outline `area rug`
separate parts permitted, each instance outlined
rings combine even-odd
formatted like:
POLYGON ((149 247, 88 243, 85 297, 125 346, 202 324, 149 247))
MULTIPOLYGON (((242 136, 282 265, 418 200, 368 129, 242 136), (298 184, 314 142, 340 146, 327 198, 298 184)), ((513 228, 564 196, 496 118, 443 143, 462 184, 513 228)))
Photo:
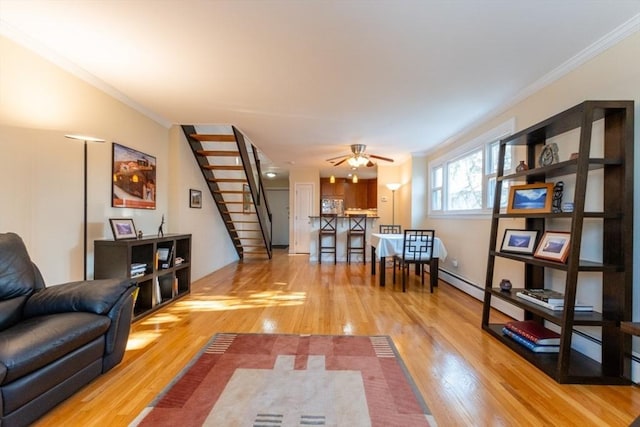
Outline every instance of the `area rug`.
POLYGON ((157 399, 137 417, 131 426, 248 426, 257 427, 314 426, 436 426, 433 418, 411 379, 390 338, 386 336, 339 336, 223 333, 215 335, 205 349, 157 399))

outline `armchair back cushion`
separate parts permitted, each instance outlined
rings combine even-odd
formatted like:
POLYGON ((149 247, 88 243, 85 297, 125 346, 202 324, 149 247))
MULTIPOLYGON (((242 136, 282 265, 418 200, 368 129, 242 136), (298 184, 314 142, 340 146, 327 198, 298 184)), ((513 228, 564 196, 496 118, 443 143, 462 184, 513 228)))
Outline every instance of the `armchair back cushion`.
POLYGON ((34 267, 22 239, 14 233, 2 233, 0 236, 0 330, 4 329, 18 322, 21 318, 22 308, 28 296, 32 294, 34 290, 36 282, 36 275, 34 267))

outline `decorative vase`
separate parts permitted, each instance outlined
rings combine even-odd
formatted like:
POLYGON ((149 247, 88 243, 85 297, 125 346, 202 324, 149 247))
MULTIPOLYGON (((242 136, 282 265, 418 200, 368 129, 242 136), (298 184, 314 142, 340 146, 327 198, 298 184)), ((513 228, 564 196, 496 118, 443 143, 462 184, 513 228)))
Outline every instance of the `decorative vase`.
POLYGON ((499 286, 500 286, 501 291, 505 291, 506 292, 511 290, 512 288, 512 283, 507 279, 502 279, 499 286))
POLYGON ((524 171, 529 169, 527 165, 524 161, 525 160, 521 160, 516 168, 516 172, 519 172, 524 171))

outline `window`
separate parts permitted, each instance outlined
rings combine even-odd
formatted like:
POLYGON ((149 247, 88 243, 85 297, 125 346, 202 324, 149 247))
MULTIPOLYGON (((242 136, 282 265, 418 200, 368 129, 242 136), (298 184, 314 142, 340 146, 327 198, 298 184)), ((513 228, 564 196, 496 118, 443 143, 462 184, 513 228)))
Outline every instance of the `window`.
MULTIPOLYGON (((431 162, 430 173, 430 214, 459 214, 488 213, 493 207, 499 158, 499 139, 513 132, 514 120, 508 122, 452 152, 444 157, 431 162)), ((508 147, 505 156, 504 171, 512 170, 511 151, 508 147)), ((508 186, 503 182, 501 202, 506 205, 508 190, 508 186)))

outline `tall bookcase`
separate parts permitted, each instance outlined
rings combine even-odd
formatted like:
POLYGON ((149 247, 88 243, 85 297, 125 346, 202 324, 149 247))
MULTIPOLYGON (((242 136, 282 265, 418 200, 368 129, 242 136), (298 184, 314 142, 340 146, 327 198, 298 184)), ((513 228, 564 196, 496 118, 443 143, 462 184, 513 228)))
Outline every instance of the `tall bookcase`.
POLYGON ((137 284, 139 288, 134 306, 134 321, 183 296, 190 292, 191 234, 170 234, 163 237, 144 237, 140 239, 116 240, 94 240, 95 259, 94 266, 94 279, 119 278, 129 278, 137 284))
POLYGON ((620 331, 620 322, 631 320, 632 310, 633 214, 633 134, 634 108, 633 101, 586 101, 500 141, 495 197, 492 217, 482 321, 482 328, 560 383, 601 384, 630 384, 630 338, 620 331), (573 212, 507 213, 500 207, 504 197, 503 186, 515 183, 557 182, 559 180, 575 181, 573 194, 564 194, 565 200, 573 198, 573 212), (524 310, 524 317, 560 330, 560 353, 534 353, 502 334, 503 325, 490 322, 492 297, 524 310), (514 221, 524 224, 524 230, 537 230, 541 237, 545 231, 570 231, 569 256, 563 263, 501 250, 502 229, 513 228, 514 221), (517 297, 517 287, 507 292, 499 290, 495 264, 498 257, 501 263, 518 263, 523 265, 523 277, 517 281, 527 288, 545 288, 563 286, 564 306, 563 311, 552 311, 517 297), (600 357, 589 357, 572 347, 572 339, 579 333, 575 327, 589 327, 600 331, 600 357), (576 295, 583 283, 592 282, 594 275, 601 295, 589 295, 602 307, 601 311, 575 312, 576 295), (546 145, 568 143, 572 138, 577 140, 572 143, 578 148, 575 154, 540 164, 539 157, 546 145), (505 175, 505 155, 519 151, 524 155, 530 169, 505 175), (596 243, 602 259, 597 261, 581 259, 581 252, 590 252, 594 247, 583 248, 583 240, 596 243), (595 209, 585 208, 587 199, 595 194, 602 195, 595 209), (592 147, 592 140, 602 140, 602 147, 592 147))

